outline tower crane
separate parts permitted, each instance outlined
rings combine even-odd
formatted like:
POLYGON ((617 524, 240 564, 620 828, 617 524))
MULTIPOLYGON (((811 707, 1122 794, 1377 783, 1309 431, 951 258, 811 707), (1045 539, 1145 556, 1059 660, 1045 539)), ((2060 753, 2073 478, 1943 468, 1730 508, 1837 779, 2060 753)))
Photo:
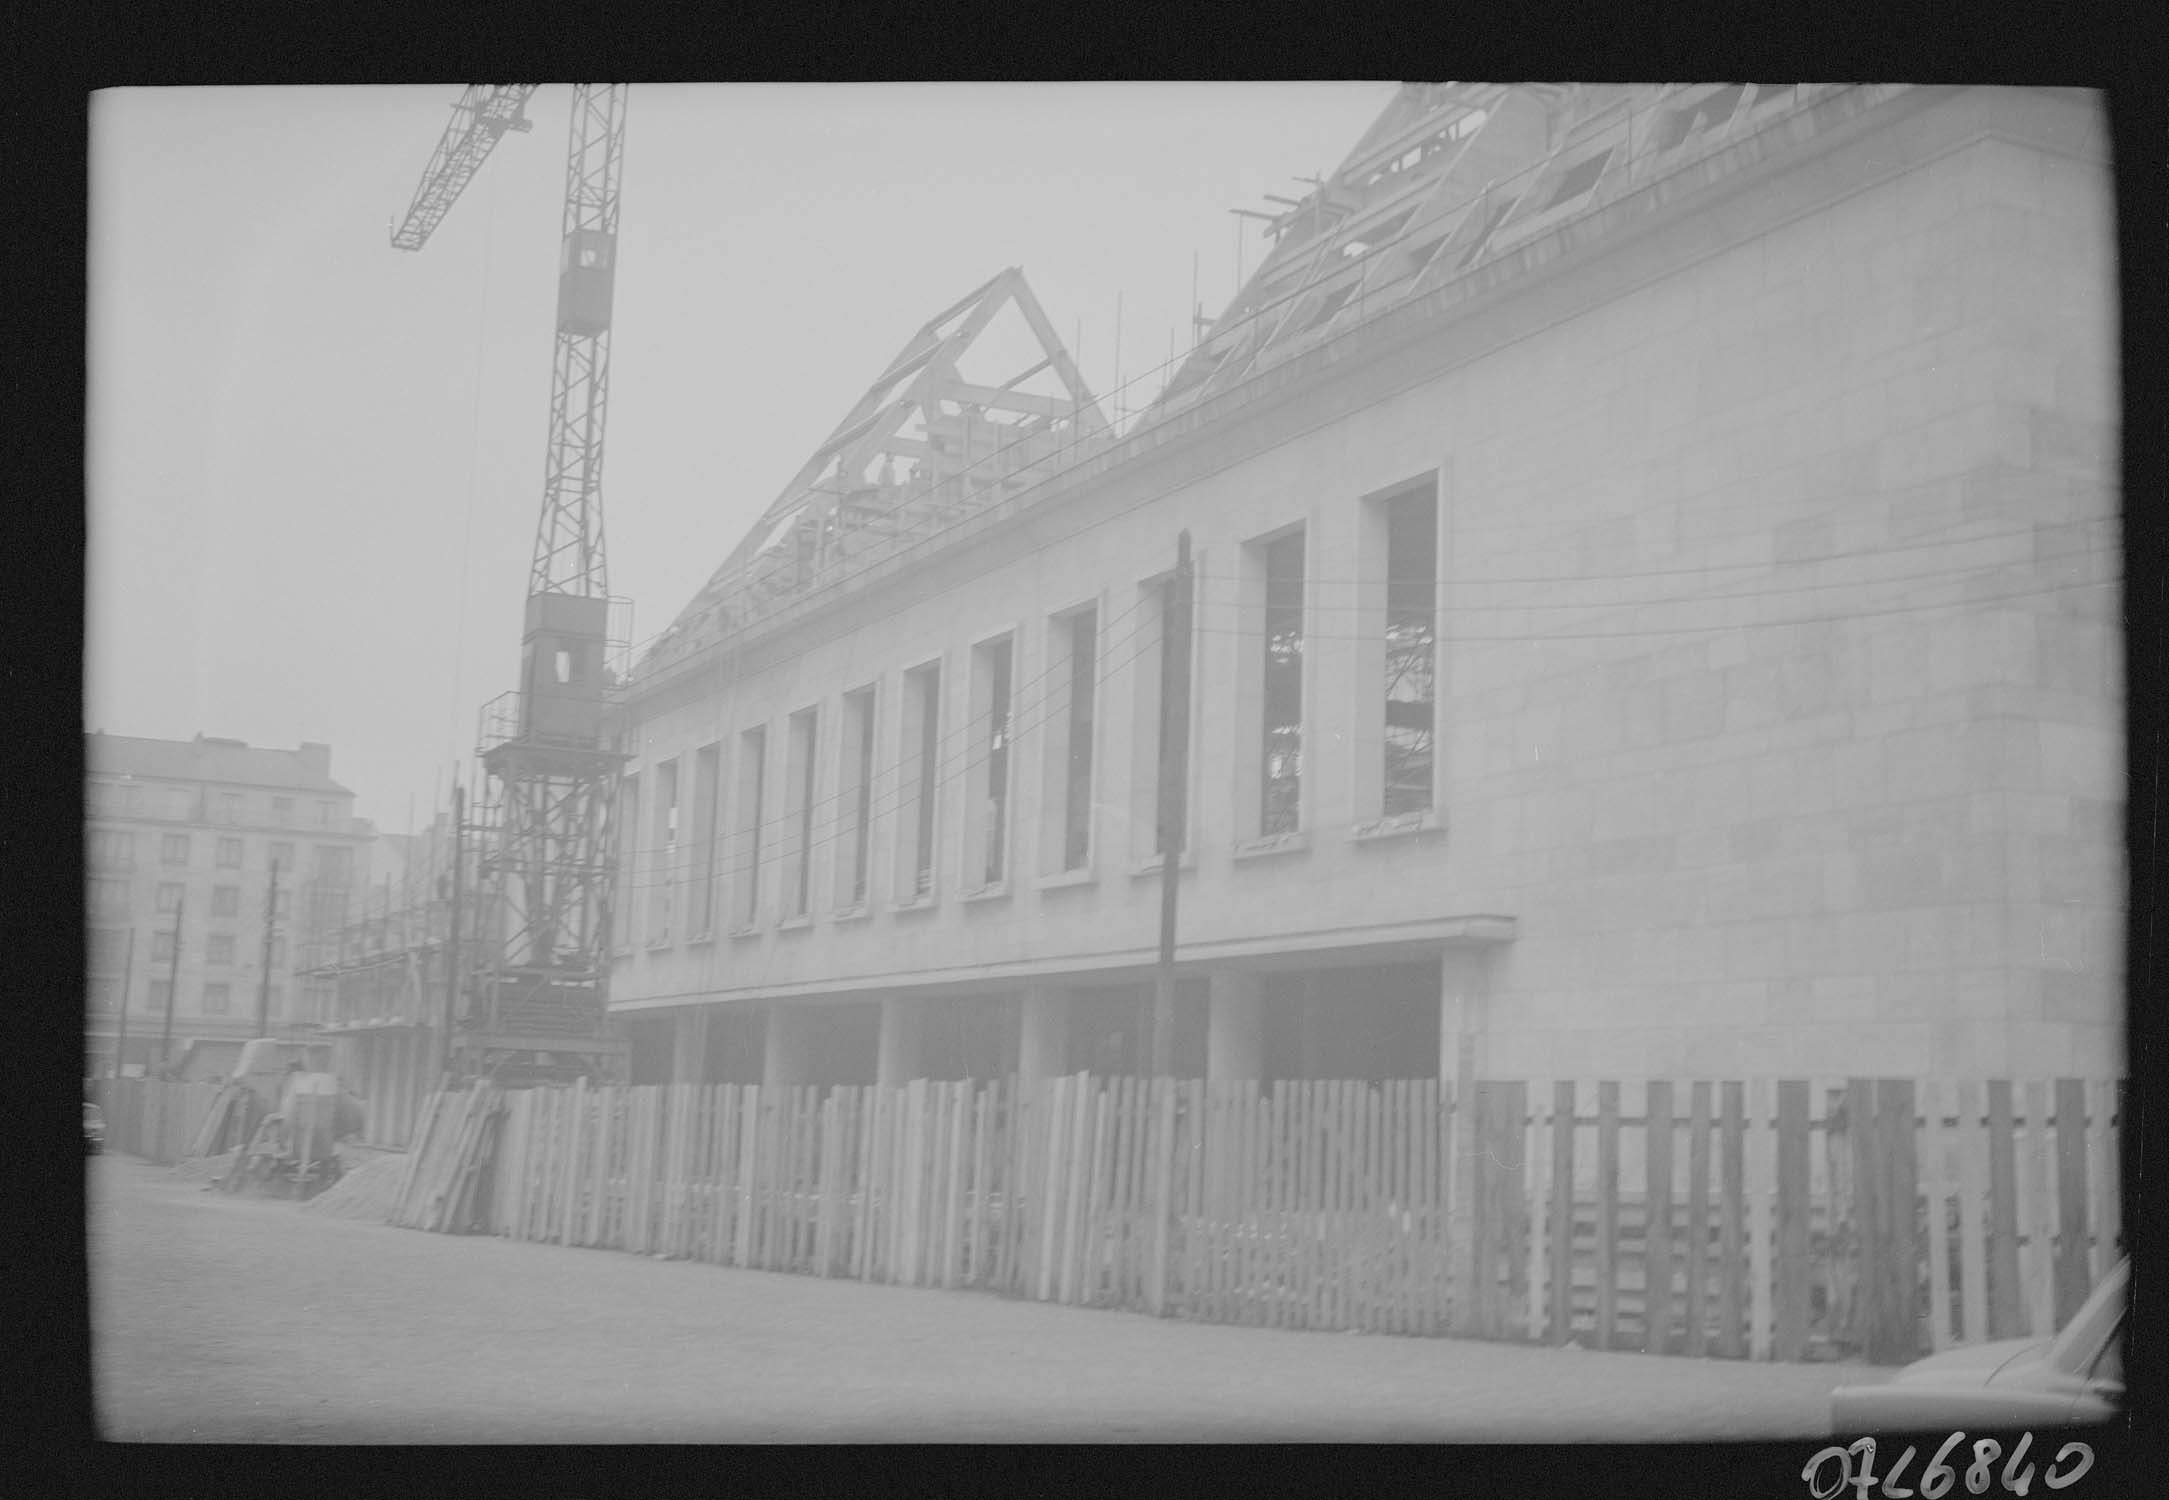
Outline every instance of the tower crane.
MULTIPOLYGON (((459 962, 461 903, 454 901, 446 1067, 455 1076, 493 1076, 503 1081, 621 1074, 626 1048, 607 1022, 606 994, 615 834, 612 811, 622 759, 605 737, 603 720, 609 653, 629 640, 629 607, 608 595, 601 485, 627 85, 582 84, 573 89, 560 248, 553 377, 542 498, 526 598, 519 687, 483 706, 476 749, 488 781, 475 817, 458 823, 478 835, 472 962, 459 962)), ((467 85, 390 244, 397 250, 420 251, 505 134, 530 131, 526 110, 537 84, 467 85)))

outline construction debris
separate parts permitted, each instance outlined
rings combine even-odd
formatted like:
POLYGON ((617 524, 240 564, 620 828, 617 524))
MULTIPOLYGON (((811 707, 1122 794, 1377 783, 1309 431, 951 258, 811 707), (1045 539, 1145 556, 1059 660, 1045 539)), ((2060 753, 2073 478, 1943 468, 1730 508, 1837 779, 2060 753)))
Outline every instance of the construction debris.
POLYGON ((402 1154, 378 1154, 350 1168, 336 1184, 302 1205, 303 1211, 339 1218, 385 1222, 390 1219, 408 1168, 408 1157, 402 1154))
POLYGON ((212 1181, 224 1176, 233 1165, 238 1148, 216 1155, 188 1157, 177 1164, 171 1169, 174 1175, 185 1180, 196 1181, 212 1181))

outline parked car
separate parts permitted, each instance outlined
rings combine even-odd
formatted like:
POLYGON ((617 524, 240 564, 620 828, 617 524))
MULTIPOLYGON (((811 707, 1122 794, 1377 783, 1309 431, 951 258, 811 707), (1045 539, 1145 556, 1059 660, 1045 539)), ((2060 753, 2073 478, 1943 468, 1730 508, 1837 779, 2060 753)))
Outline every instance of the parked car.
POLYGON ((2051 1340, 2015 1339, 1950 1350, 1907 1366, 1887 1382, 1839 1387, 1831 1397, 1832 1429, 1840 1437, 1904 1431, 2004 1429, 2012 1430, 2102 1422, 2117 1414, 2123 1398, 2122 1347, 2128 1300, 2129 1258, 2119 1260, 2062 1329, 2051 1340))
POLYGON ((97 1105, 87 1102, 83 1106, 83 1127, 87 1154, 97 1154, 102 1148, 105 1130, 102 1112, 97 1105))

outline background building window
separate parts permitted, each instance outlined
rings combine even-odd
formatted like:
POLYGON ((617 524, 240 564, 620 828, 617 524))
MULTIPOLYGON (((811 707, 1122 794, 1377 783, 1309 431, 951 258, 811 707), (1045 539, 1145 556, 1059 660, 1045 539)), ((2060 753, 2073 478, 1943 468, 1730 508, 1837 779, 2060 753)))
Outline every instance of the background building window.
POLYGON ((1384 731, 1383 814, 1390 817, 1429 809, 1433 805, 1434 769, 1437 589, 1437 506, 1435 492, 1427 491, 1392 502, 1387 511, 1386 544, 1387 570, 1384 731))
POLYGON ((621 780, 617 801, 615 834, 619 841, 617 886, 612 917, 613 946, 621 950, 630 947, 637 893, 640 794, 638 778, 636 773, 621 780))
POLYGON ((235 938, 230 934, 213 934, 207 938, 206 961, 210 964, 220 966, 231 966, 234 958, 235 938))
POLYGON ((154 1012, 162 1012, 171 1004, 173 995, 172 985, 170 981, 165 979, 154 979, 149 986, 149 1005, 154 1012))
POLYGON ((155 963, 171 963, 174 954, 175 934, 171 932, 159 932, 153 934, 151 950, 151 961, 155 963))
POLYGON ((672 936, 673 899, 678 869, 679 763, 674 759, 660 763, 655 770, 654 805, 655 828, 650 847, 646 879, 649 921, 646 939, 650 944, 668 942, 672 936))
POLYGON ((231 1000, 230 986, 226 983, 206 983, 203 989, 203 1015, 224 1015, 229 1013, 231 1000))
POLYGON ((90 971, 94 973, 121 973, 126 966, 128 937, 127 929, 114 927, 91 928, 90 934, 88 959, 90 971))
POLYGON ((283 1016, 285 1000, 284 986, 273 984, 268 987, 268 1014, 273 1017, 283 1016))
POLYGON ((186 866, 189 861, 189 836, 185 834, 169 834, 161 838, 161 863, 170 866, 186 866))
POLYGON ((93 865, 111 869, 131 869, 134 862, 135 835, 131 832, 103 830, 92 833, 90 844, 90 855, 93 865))
POLYGON ((131 883, 124 879, 98 878, 90 881, 90 907, 94 915, 103 918, 125 917, 131 914, 131 883))
POLYGON ((1264 837, 1296 831, 1300 822, 1304 551, 1305 535, 1297 530, 1265 546, 1264 659, 1260 832, 1264 837))
POLYGON ((295 847, 292 843, 274 842, 269 847, 270 859, 289 875, 295 872, 295 847))
POLYGON ((272 822, 280 827, 291 826, 293 819, 293 799, 289 797, 275 797, 271 799, 272 822))
POLYGON ((160 883, 156 889, 155 906, 156 911, 162 914, 170 914, 180 911, 185 886, 177 882, 160 883))
POLYGON ((231 825, 239 822, 241 818, 241 798, 239 793, 218 793, 218 821, 231 825))
POLYGON ((235 838, 221 838, 217 841, 216 856, 218 868, 238 869, 242 866, 243 848, 242 840, 235 838))
POLYGON ((318 823, 320 827, 328 827, 332 826, 335 807, 335 803, 319 801, 317 805, 318 823))
POLYGON ((186 821, 193 817, 196 801, 194 794, 184 788, 169 788, 166 795, 167 815, 169 819, 186 821))
POLYGON ((215 917, 233 917, 238 916, 239 888, 235 886, 218 886, 213 888, 212 894, 211 915, 215 917))

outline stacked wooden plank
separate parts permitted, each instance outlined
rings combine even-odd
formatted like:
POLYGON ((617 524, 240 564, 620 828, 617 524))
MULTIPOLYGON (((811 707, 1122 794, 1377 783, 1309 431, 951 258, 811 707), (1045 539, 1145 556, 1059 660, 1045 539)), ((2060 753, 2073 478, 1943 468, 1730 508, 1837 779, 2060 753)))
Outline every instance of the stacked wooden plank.
POLYGON ((396 1225, 442 1232, 467 1232, 487 1228, 487 1199, 481 1191, 493 1157, 502 1112, 503 1091, 486 1083, 434 1094, 425 1110, 418 1140, 405 1158, 405 1169, 389 1222, 396 1225))

